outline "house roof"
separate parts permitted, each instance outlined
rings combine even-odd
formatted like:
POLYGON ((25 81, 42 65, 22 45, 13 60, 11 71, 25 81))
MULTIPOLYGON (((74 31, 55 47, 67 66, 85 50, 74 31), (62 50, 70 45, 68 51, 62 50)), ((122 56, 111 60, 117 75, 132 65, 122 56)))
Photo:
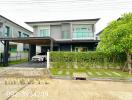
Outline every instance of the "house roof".
POLYGON ((31 33, 33 33, 33 32, 20 25, 16 23, 13 21, 12 21, 9 19, 1 15, 0 16, 1 18, 5 19, 14 24, 22 28, 31 33))
POLYGON ((99 36, 104 30, 105 29, 102 30, 95 35, 99 36))
MULTIPOLYGON (((101 31, 96 34, 98 36, 103 32, 105 28, 107 28, 107 25, 106 27, 102 29, 101 31)), ((117 21, 121 20, 120 16, 117 20, 117 21)))
POLYGON ((24 23, 30 24, 43 23, 50 23, 63 22, 70 22, 83 21, 97 21, 101 18, 97 18, 95 19, 82 19, 70 20, 60 20, 48 21, 40 21, 30 22, 26 22, 24 23))

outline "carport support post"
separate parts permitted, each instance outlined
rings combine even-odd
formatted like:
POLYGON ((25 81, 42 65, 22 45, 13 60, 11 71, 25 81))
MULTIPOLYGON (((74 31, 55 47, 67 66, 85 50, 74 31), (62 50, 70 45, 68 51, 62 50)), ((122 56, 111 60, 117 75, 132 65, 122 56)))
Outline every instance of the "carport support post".
POLYGON ((32 57, 36 55, 36 45, 34 45, 30 44, 29 47, 29 55, 28 60, 31 61, 32 57))
POLYGON ((4 43, 4 47, 3 60, 3 66, 8 66, 8 62, 9 52, 8 53, 9 49, 9 41, 5 40, 4 43))
POLYGON ((47 53, 47 69, 49 69, 50 65, 50 59, 49 50, 47 53))
POLYGON ((50 51, 53 51, 53 40, 51 38, 50 47, 50 51))

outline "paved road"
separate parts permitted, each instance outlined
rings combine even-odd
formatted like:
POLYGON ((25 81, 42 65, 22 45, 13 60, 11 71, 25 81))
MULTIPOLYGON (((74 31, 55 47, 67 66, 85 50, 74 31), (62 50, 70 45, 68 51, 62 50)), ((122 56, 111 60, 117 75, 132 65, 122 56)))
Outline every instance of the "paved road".
POLYGON ((43 63, 39 62, 40 63, 34 62, 27 62, 19 64, 9 66, 9 67, 13 67, 26 68, 24 67, 31 68, 46 68, 46 61, 45 63, 41 62, 43 63))
MULTIPOLYGON (((6 85, 1 83, 0 88, 0 96, 1 100, 132 100, 132 83, 121 82, 117 82, 99 81, 83 81, 77 80, 79 81, 73 80, 65 80, 49 79, 45 85, 45 83, 41 84, 36 84, 18 85, 20 84, 12 85, 6 85)), ((38 81, 44 81, 44 79, 42 79, 38 81)), ((1 81, 3 80, 1 79, 0 79, 1 81)))
POLYGON ((47 68, 33 68, 25 67, 27 68, 23 67, 2 67, 0 70, 0 78, 4 77, 8 78, 9 77, 38 77, 38 76, 42 77, 49 76, 49 72, 48 72, 47 68))

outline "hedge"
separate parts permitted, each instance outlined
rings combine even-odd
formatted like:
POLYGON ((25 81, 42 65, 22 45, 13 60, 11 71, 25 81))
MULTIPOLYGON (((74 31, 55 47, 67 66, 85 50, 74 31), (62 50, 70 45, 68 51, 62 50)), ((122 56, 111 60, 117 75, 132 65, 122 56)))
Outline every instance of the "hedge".
POLYGON ((91 51, 87 52, 50 52, 50 57, 51 67, 57 67, 61 68, 68 67, 72 68, 73 67, 87 67, 85 68, 94 67, 118 67, 116 66, 121 67, 123 66, 125 61, 126 61, 126 57, 125 54, 121 53, 114 55, 108 55, 104 53, 95 51, 91 51))

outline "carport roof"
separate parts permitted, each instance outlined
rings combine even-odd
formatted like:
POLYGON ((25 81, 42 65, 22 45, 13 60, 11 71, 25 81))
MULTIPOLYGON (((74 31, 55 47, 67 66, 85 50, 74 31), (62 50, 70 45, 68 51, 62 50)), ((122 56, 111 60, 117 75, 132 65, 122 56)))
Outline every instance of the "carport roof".
POLYGON ((19 43, 29 44, 40 45, 48 45, 52 42, 51 41, 55 43, 94 43, 92 42, 97 43, 100 41, 98 40, 69 40, 59 41, 55 41, 53 38, 49 37, 18 37, 14 38, 10 37, 3 37, 5 38, 0 38, 0 41, 7 41, 19 43))
POLYGON ((71 40, 59 41, 54 41, 57 43, 98 43, 100 41, 98 40, 91 40, 87 39, 89 40, 71 40))
POLYGON ((50 37, 18 37, 14 38, 8 37, 9 38, 5 37, 7 38, 0 38, 0 41, 7 41, 19 43, 29 44, 42 45, 50 44, 51 41, 53 41, 55 40, 50 37))

